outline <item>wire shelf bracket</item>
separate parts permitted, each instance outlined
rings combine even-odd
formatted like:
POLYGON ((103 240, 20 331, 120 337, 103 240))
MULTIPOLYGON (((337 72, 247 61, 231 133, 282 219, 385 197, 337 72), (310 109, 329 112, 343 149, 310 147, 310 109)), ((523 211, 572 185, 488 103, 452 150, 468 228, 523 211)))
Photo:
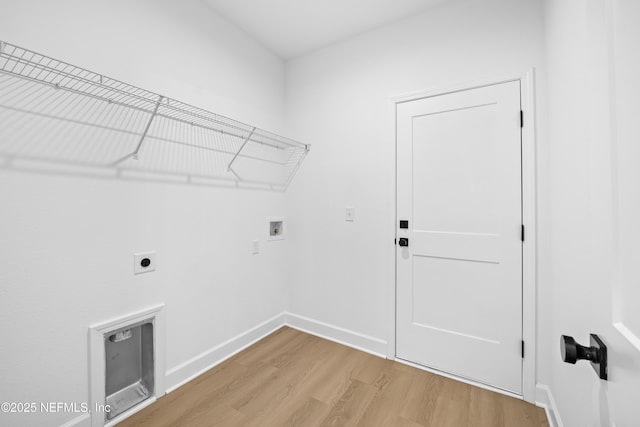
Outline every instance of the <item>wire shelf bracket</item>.
POLYGON ((286 190, 310 149, 309 145, 126 83, 0 40, 0 123, 0 156, 9 159, 19 158, 54 163, 116 169, 117 174, 127 171, 186 176, 188 183, 194 178, 262 186, 276 190, 286 190))
POLYGON ((238 150, 227 166, 228 170, 232 172, 239 180, 240 178, 236 172, 231 167, 234 162, 240 154, 243 149, 247 143, 251 138, 256 129, 255 126, 251 131, 238 150))
POLYGON ((147 134, 152 123, 157 114, 160 104, 164 98, 163 96, 160 96, 157 102, 154 110, 145 128, 138 144, 134 152, 128 154, 114 163, 113 166, 116 166, 129 158, 133 158, 134 160, 138 160, 138 154, 147 134))

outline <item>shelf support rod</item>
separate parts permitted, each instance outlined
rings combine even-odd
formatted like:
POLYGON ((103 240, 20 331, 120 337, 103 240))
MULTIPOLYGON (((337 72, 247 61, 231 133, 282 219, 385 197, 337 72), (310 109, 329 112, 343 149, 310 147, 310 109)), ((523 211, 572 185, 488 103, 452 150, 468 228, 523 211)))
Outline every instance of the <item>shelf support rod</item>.
POLYGON ((231 167, 234 162, 253 135, 257 127, 253 127, 250 133, 246 138, 241 146, 232 159, 228 165, 227 169, 231 172, 239 179, 241 179, 240 178, 231 167))
POLYGON ((138 159, 138 154, 147 135, 153 121, 157 114, 160 105, 164 99, 164 96, 160 96, 156 104, 153 112, 143 132, 136 148, 132 153, 128 154, 112 163, 111 166, 116 166, 132 157, 136 160, 138 159))
POLYGON ((153 121, 157 114, 160 105, 164 98, 163 96, 159 96, 159 98, 157 102, 154 110, 146 126, 139 142, 133 154, 133 157, 137 159, 137 156, 150 128, 153 121))

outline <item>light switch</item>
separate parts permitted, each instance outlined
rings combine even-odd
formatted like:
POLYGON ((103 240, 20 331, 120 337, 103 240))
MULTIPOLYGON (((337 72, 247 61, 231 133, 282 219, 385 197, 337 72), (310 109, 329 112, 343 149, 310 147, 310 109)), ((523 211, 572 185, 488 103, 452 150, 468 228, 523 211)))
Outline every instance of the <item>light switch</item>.
POLYGON ((346 207, 345 210, 345 220, 348 221, 353 222, 355 219, 355 208, 353 207, 346 207))
POLYGON ((253 240, 252 243, 252 254, 258 254, 260 253, 259 242, 258 240, 253 240))

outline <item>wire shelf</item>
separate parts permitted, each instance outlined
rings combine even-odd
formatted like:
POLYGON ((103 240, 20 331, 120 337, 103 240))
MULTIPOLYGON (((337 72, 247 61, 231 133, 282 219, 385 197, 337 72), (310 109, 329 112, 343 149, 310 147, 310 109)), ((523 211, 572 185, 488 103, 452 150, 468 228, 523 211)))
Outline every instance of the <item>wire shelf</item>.
POLYGON ((172 174, 264 185, 274 189, 286 189, 311 146, 208 111, 5 42, 0 43, 0 155, 84 166, 94 166, 136 171, 172 174))

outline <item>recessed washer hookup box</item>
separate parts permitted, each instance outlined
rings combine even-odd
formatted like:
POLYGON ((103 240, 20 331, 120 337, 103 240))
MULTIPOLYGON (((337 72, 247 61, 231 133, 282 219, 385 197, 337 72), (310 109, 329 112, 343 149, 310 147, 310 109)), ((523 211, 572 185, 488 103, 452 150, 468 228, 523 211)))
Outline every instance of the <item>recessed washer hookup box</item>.
POLYGON ((106 419, 110 420, 154 395, 154 361, 153 324, 151 320, 147 320, 104 334, 106 368, 105 389, 106 403, 110 409, 106 414, 106 419))

